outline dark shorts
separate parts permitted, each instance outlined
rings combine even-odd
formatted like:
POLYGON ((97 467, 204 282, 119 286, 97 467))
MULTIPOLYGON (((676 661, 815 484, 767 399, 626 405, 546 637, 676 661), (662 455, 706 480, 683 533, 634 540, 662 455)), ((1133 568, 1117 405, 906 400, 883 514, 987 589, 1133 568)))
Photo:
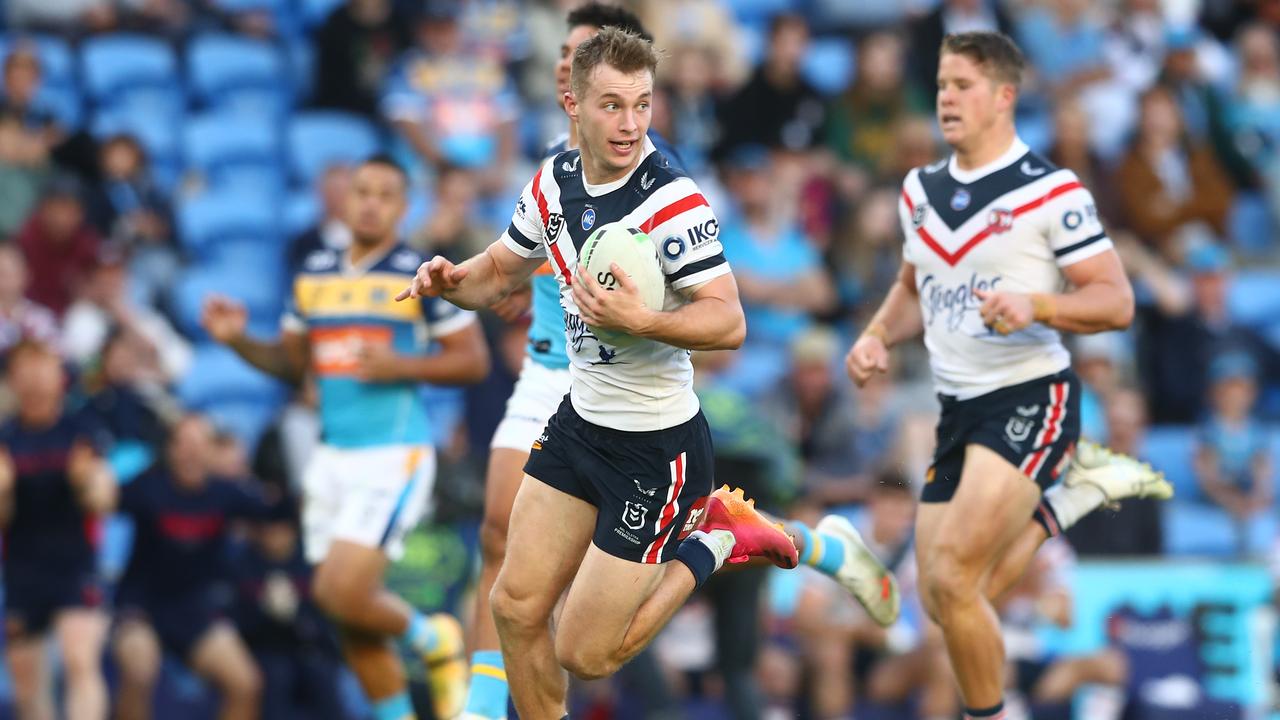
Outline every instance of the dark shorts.
POLYGON ((100 578, 92 571, 53 574, 48 572, 28 573, 11 569, 4 574, 4 609, 6 637, 11 640, 39 637, 46 633, 59 612, 70 609, 100 608, 104 603, 104 589, 100 578))
POLYGON ((1016 661, 1014 666, 1016 687, 1023 696, 1030 698, 1037 684, 1053 664, 1052 657, 1038 660, 1030 660, 1020 659, 1016 661))
POLYGON ((962 400, 940 394, 942 409, 937 431, 937 445, 921 498, 922 502, 947 502, 952 498, 961 479, 967 445, 976 444, 989 448, 1008 461, 1044 489, 1053 484, 1069 460, 1080 433, 1080 384, 1073 371, 1067 370, 1058 374, 1003 388, 972 399, 962 400))
POLYGON ((664 563, 674 558, 679 541, 696 528, 713 483, 713 448, 709 428, 701 412, 685 423, 661 431, 629 432, 600 427, 581 419, 566 397, 533 447, 524 470, 529 476, 597 507, 598 513, 593 543, 603 551, 629 561, 652 564, 664 563))
POLYGON ((164 651, 183 662, 190 662, 192 652, 198 643, 215 624, 225 618, 224 608, 207 592, 196 592, 171 596, 152 596, 144 590, 125 587, 120 590, 117 600, 117 617, 120 621, 129 620, 139 620, 148 623, 155 632, 164 651))

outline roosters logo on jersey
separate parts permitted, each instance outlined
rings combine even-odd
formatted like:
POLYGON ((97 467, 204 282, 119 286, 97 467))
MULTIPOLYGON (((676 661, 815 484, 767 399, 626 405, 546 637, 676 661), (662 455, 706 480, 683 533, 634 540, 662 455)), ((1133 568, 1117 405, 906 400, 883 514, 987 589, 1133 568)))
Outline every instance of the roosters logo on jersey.
POLYGON ((938 317, 942 316, 948 330, 953 332, 961 329, 966 313, 979 310, 981 303, 976 291, 993 291, 1003 277, 979 278, 975 272, 967 282, 945 286, 932 274, 925 276, 921 282, 918 290, 925 313, 925 323, 931 327, 938 317))
POLYGON ((1003 209, 994 209, 989 212, 987 228, 992 234, 1002 234, 1010 230, 1013 224, 1014 216, 1011 211, 1003 209))

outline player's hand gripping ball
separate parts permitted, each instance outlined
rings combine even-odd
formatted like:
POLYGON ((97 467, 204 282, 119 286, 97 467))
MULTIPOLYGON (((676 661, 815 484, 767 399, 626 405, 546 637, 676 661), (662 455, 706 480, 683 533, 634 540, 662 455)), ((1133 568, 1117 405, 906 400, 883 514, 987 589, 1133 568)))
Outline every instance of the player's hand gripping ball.
POLYGON ((628 344, 633 334, 643 327, 649 313, 662 310, 666 291, 665 280, 654 243, 645 232, 616 223, 610 223, 599 228, 584 242, 571 287, 574 299, 583 320, 602 343, 614 345, 628 344))

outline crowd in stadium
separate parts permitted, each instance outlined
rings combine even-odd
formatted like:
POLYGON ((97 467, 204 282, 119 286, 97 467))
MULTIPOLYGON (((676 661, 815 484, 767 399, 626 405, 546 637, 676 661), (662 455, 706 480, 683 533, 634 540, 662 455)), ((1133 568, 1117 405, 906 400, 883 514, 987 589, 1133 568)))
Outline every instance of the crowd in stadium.
MULTIPOLYGON (((575 685, 575 717, 850 717, 954 718, 959 709, 940 636, 913 602, 910 540, 915 496, 930 464, 937 408, 923 346, 901 349, 889 374, 856 391, 844 373, 844 354, 894 280, 902 254, 898 201, 905 172, 944 157, 932 105, 940 43, 945 33, 996 28, 1018 40, 1032 66, 1016 116, 1023 140, 1090 188, 1138 294, 1133 328, 1071 341, 1083 386, 1083 435, 1151 463, 1175 484, 1177 497, 1091 515, 1048 547, 1001 609, 1009 637, 1030 637, 1038 624, 1072 625, 1070 573, 1077 557, 1195 557, 1270 562, 1280 575, 1280 504, 1275 491, 1280 429, 1280 3, 1137 0, 641 0, 630 3, 663 51, 653 123, 709 198, 747 311, 748 337, 740 351, 695 353, 699 396, 715 437, 718 473, 774 512, 812 522, 833 509, 849 515, 903 584, 904 618, 886 632, 820 575, 755 571, 715 577, 617 680, 575 685)), ((565 125, 554 78, 569 0, 0 0, 0 345, 5 371, 0 489, 8 531, 42 521, 13 506, 12 488, 57 456, 75 488, 64 498, 90 509, 106 495, 120 495, 101 528, 100 569, 86 568, 85 598, 118 611, 110 628, 59 626, 61 678, 76 684, 99 659, 74 652, 82 633, 106 633, 109 690, 121 717, 142 717, 127 689, 162 687, 156 718, 260 703, 262 718, 359 718, 368 708, 343 670, 325 617, 311 600, 295 513, 303 464, 318 442, 314 386, 285 387, 239 361, 200 327, 200 306, 215 291, 245 303, 253 335, 276 336, 293 277, 310 251, 350 244, 342 213, 353 164, 384 151, 410 169, 412 206, 401 231, 409 246, 461 262, 504 231, 521 188, 565 125), (206 543, 184 556, 190 578, 155 577, 167 539, 145 531, 147 507, 167 501, 146 468, 167 459, 179 484, 223 483, 202 495, 218 525, 175 528, 206 543), (161 603, 149 610, 167 658, 137 652, 127 610, 139 585, 187 593, 173 604, 214 617, 229 637, 194 668, 186 616, 161 603), (29 423, 93 427, 35 437, 29 423)), ((391 583, 422 610, 468 611, 488 446, 526 352, 527 318, 480 314, 494 366, 484 382, 464 388, 423 388, 440 462, 431 520, 412 534, 391 583)), ((1087 684, 1095 718, 1119 717, 1132 668, 1114 648, 1048 662, 1033 640, 1010 644, 1010 660, 1040 672, 1012 674, 1024 703, 1054 717, 1087 684)), ((40 672, 40 647, 8 653, 7 674, 40 672)), ((974 288, 932 289, 932 312, 946 315, 974 288)), ((6 612, 7 636, 50 621, 6 612)))

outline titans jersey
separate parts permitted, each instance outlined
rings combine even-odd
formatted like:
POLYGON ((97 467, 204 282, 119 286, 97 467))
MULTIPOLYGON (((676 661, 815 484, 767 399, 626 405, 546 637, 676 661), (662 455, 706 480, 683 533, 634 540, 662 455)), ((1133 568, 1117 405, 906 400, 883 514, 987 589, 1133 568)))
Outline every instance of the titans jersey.
MULTIPOLYGON (((560 291, 558 282, 549 264, 543 264, 535 273, 531 280, 532 305, 531 310, 531 321, 528 333, 528 353, 531 359, 550 369, 563 369, 569 367, 569 360, 563 340, 565 333, 564 318, 559 299, 560 291)), ((678 170, 684 170, 675 150, 658 132, 650 131, 649 138, 672 166, 678 170)), ((565 134, 548 146, 546 155, 551 157, 568 150, 568 135, 565 134)))
POLYGON ((898 207, 905 238, 904 261, 913 265, 935 384, 939 392, 965 399, 1011 385, 1057 373, 1070 365, 1070 358, 1056 329, 1037 323, 1004 337, 983 325, 977 291, 1005 291, 1023 293, 1055 293, 1066 288, 1062 269, 1113 247, 1100 222, 1093 198, 1071 171, 1054 167, 1018 139, 1002 157, 981 168, 966 171, 957 168, 954 158, 908 172, 898 207))
POLYGON ((641 161, 633 171, 617 181, 597 186, 588 185, 581 171, 579 150, 563 152, 547 160, 521 194, 512 221, 501 239, 508 248, 524 258, 549 257, 559 288, 559 302, 564 313, 572 379, 571 400, 576 411, 590 423, 625 431, 648 431, 668 428, 686 422, 697 413, 699 405, 692 388, 693 373, 689 351, 654 341, 638 338, 617 347, 603 344, 582 321, 567 283, 576 266, 579 250, 593 229, 614 221, 646 232, 655 243, 667 284, 665 311, 685 303, 685 292, 730 271, 718 238, 718 220, 693 181, 671 165, 646 137, 641 161))
POLYGON ((425 298, 417 302, 395 302, 395 296, 411 282, 424 257, 407 247, 397 246, 380 258, 370 258, 360 267, 352 267, 345 253, 332 250, 318 250, 307 257, 294 281, 293 295, 284 319, 285 330, 307 333, 311 349, 311 365, 318 384, 323 442, 339 448, 354 448, 396 444, 430 444, 431 435, 428 416, 420 398, 417 382, 363 382, 357 377, 361 348, 373 345, 387 345, 400 355, 423 354, 431 340, 454 333, 474 321, 474 315, 440 299, 425 298))

